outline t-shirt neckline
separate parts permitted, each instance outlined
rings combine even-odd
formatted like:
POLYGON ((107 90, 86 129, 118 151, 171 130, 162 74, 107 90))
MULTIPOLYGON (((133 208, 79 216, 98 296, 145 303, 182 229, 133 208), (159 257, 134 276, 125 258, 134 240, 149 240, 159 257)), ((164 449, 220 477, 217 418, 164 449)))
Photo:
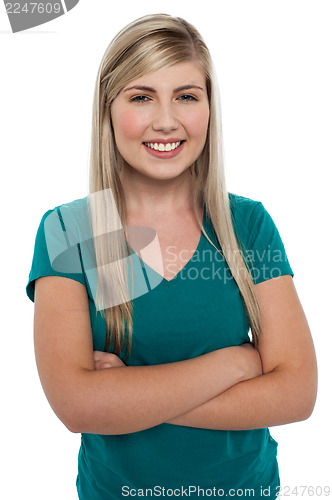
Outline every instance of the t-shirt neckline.
MULTIPOLYGON (((192 256, 186 263, 178 272, 172 279, 168 280, 154 269, 148 265, 145 261, 143 261, 135 251, 130 247, 131 252, 136 255, 139 260, 143 268, 147 267, 161 278, 161 283, 165 283, 169 285, 175 282, 178 276, 189 266, 196 254, 200 247, 201 246, 204 235, 202 230, 201 229, 200 238, 198 244, 192 256)), ((206 210, 205 204, 203 201, 203 218, 202 223, 205 230, 205 223, 204 225, 205 220, 206 210)))

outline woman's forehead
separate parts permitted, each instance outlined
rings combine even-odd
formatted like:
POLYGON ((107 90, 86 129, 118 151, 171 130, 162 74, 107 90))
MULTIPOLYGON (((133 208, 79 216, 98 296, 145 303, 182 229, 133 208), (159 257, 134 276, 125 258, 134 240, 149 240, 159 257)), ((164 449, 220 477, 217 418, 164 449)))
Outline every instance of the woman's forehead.
POLYGON ((150 89, 158 90, 154 87, 163 88, 172 87, 173 90, 177 89, 181 91, 180 87, 186 86, 191 85, 189 86, 205 89, 205 82, 206 78, 204 73, 195 62, 183 62, 182 63, 178 63, 171 66, 147 73, 131 81, 124 87, 124 91, 128 90, 132 87, 147 87, 146 91, 150 89))

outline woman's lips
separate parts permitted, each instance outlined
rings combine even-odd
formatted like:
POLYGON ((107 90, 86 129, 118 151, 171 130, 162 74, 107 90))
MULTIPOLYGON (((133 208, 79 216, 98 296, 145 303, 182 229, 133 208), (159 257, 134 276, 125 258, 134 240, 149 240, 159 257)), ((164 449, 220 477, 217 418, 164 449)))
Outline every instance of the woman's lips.
POLYGON ((185 144, 184 140, 178 147, 173 150, 169 151, 161 151, 153 149, 147 146, 143 142, 143 145, 146 151, 151 155, 157 158, 165 159, 169 159, 174 157, 178 155, 183 149, 185 144))

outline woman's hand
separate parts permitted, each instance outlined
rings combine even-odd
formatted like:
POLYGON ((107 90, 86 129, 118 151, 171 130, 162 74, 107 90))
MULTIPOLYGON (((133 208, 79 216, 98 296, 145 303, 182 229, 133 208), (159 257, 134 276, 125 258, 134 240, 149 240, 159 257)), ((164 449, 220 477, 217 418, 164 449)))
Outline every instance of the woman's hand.
POLYGON ((104 352, 100 351, 94 351, 94 354, 95 370, 105 369, 110 368, 126 366, 118 356, 113 353, 104 352))
POLYGON ((245 378, 250 379, 259 376, 263 374, 261 357, 258 350, 250 343, 245 343, 237 347, 241 349, 242 359, 244 363, 243 367, 244 367, 245 378))

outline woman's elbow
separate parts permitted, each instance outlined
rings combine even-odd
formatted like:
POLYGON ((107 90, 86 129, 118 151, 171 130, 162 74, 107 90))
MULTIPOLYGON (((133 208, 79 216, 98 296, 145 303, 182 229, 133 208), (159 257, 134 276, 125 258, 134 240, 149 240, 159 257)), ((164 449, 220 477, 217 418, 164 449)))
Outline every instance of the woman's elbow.
POLYGON ((76 412, 70 415, 68 415, 65 419, 64 417, 60 418, 60 419, 65 426, 70 432, 75 434, 86 433, 96 433, 91 424, 88 420, 83 417, 83 415, 76 412))
POLYGON ((280 394, 281 398, 279 402, 284 419, 284 423, 290 423, 307 420, 312 414, 315 406, 317 394, 317 370, 316 366, 291 366, 280 366, 273 370, 280 381, 280 394))
POLYGON ((83 427, 83 418, 80 419, 78 413, 80 412, 73 411, 68 414, 69 415, 63 416, 60 417, 60 418, 62 422, 69 431, 74 434, 79 434, 83 432, 84 432, 83 427))
POLYGON ((61 406, 61 402, 57 407, 49 401, 54 412, 59 419, 62 423, 71 433, 75 433, 77 434, 82 432, 81 427, 81 423, 79 422, 79 418, 76 411, 74 407, 67 411, 61 406))
POLYGON ((81 430, 77 429, 79 428, 72 425, 70 424, 72 423, 67 423, 63 422, 66 428, 72 433, 77 434, 81 433, 81 430))
POLYGON ((92 406, 82 385, 76 383, 76 378, 73 383, 62 384, 62 390, 53 394, 46 394, 49 403, 56 415, 65 427, 72 433, 77 434, 90 431, 87 430, 91 424, 93 415, 92 406))
POLYGON ((301 409, 301 413, 299 421, 306 420, 312 415, 316 403, 317 393, 317 385, 311 389, 307 394, 305 398, 301 409))
POLYGON ((94 428, 96 424, 96 419, 92 417, 92 412, 87 409, 85 405, 75 404, 75 400, 73 400, 73 404, 71 409, 67 413, 58 414, 58 416, 67 429, 72 433, 76 434, 85 433, 96 433, 94 428))
POLYGON ((300 386, 301 387, 297 386, 295 401, 296 412, 297 416, 296 421, 303 421, 308 419, 312 415, 316 403, 317 395, 317 373, 315 369, 308 378, 308 372, 304 375, 298 374, 298 380, 300 380, 300 386))

